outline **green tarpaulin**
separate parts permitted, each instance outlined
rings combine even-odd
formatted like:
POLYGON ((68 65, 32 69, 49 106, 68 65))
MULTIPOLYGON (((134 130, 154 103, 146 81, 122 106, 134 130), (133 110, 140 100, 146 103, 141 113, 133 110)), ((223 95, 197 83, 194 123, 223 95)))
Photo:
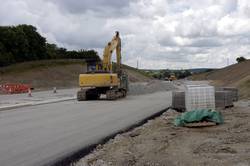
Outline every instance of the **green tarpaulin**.
POLYGON ((214 110, 208 109, 199 109, 201 110, 196 110, 190 111, 183 113, 177 117, 176 118, 174 122, 175 126, 183 126, 188 123, 199 122, 205 121, 214 122, 217 124, 221 124, 223 123, 223 119, 221 113, 214 110))

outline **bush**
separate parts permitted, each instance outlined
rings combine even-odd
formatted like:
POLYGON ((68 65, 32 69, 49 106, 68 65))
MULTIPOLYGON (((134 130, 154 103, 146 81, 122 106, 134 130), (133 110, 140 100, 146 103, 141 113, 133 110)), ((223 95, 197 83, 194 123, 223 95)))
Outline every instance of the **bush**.
POLYGON ((236 58, 236 61, 239 63, 246 61, 247 59, 241 56, 241 57, 236 58))

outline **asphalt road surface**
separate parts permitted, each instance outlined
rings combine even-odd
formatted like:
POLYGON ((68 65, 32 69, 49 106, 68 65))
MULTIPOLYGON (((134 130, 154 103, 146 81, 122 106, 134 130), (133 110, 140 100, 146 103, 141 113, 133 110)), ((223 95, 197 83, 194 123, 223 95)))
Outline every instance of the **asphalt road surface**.
POLYGON ((160 92, 147 95, 137 96, 129 96, 125 99, 114 101, 87 101, 83 102, 71 101, 27 107, 12 110, 2 111, 0 113, 0 166, 18 166, 41 165, 49 165, 59 159, 67 156, 89 145, 97 143, 103 138, 126 128, 135 123, 169 107, 171 102, 171 92, 160 92))

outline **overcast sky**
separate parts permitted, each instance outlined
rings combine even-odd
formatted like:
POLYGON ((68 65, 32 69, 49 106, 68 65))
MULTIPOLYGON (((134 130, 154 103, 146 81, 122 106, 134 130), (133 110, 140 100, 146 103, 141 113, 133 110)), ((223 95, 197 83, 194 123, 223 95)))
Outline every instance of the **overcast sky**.
POLYGON ((60 46, 69 49, 96 49, 102 57, 102 51, 107 42, 111 39, 116 30, 120 31, 122 42, 122 53, 123 63, 130 65, 135 67, 138 59, 140 68, 179 68, 214 67, 222 67, 228 64, 235 63, 236 57, 243 56, 250 58, 250 0, 0 0, 0 25, 32 24, 37 27, 39 32, 46 37, 48 42, 55 43, 60 46))

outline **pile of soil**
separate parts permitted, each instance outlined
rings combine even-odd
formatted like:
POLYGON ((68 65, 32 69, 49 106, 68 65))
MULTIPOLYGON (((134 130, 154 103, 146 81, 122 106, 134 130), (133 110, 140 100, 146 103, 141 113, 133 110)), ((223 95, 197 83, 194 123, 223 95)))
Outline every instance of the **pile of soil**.
POLYGON ((250 60, 246 60, 246 61, 236 64, 217 70, 205 73, 198 74, 193 76, 192 77, 193 80, 213 80, 212 84, 216 86, 230 86, 237 87, 239 90, 241 99, 242 98, 250 98, 250 60))
POLYGON ((77 166, 84 166, 127 165, 146 165, 151 166, 178 165, 222 165, 250 165, 250 114, 249 110, 250 106, 250 102, 248 101, 242 103, 238 102, 236 107, 224 110, 221 111, 224 117, 224 124, 218 126, 198 128, 174 127, 173 122, 174 118, 179 114, 173 110, 169 110, 159 117, 153 120, 148 121, 146 124, 126 133, 118 135, 107 143, 103 145, 100 145, 92 152, 73 165, 77 166))

